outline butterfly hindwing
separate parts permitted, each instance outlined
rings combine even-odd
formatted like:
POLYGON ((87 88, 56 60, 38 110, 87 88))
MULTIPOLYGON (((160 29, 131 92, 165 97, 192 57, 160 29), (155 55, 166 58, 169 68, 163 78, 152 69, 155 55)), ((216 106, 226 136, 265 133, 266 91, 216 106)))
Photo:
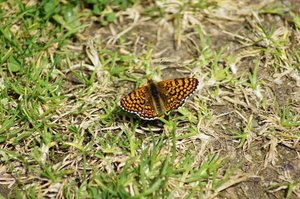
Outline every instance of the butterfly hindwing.
POLYGON ((179 79, 167 80, 156 83, 159 93, 159 94, 162 99, 163 104, 164 102, 165 111, 168 112, 172 110, 176 109, 180 107, 184 104, 186 99, 197 89, 199 82, 197 79, 193 78, 177 78, 179 79))
POLYGON ((140 117, 147 120, 154 119, 156 119, 157 115, 155 107, 154 102, 153 102, 149 92, 148 86, 143 86, 139 88, 138 88, 122 98, 120 104, 123 109, 129 112, 137 114, 140 117))

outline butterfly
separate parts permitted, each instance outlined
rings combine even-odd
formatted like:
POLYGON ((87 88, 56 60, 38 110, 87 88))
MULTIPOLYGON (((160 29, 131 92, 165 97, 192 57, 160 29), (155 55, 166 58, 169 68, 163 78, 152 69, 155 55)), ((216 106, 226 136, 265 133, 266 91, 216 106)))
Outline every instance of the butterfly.
POLYGON ((166 80, 155 82, 152 80, 148 80, 148 85, 143 86, 133 91, 121 99, 120 104, 121 108, 128 112, 137 114, 141 118, 147 120, 152 120, 157 119, 165 113, 168 114, 172 110, 177 109, 184 105, 187 98, 197 90, 199 82, 196 78, 178 78, 176 79, 166 80))

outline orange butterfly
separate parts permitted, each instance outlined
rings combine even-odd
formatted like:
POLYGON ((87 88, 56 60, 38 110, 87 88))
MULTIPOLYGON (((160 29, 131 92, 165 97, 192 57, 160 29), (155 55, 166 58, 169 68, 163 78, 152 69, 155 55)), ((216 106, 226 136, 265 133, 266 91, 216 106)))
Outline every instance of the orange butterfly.
POLYGON ((172 110, 177 109, 183 105, 188 97, 196 91, 199 84, 198 80, 194 78, 177 78, 179 79, 166 80, 158 82, 155 82, 151 80, 148 81, 148 85, 143 86, 133 91, 127 95, 122 98, 120 102, 120 106, 126 111, 136 114, 143 119, 148 120, 152 120, 157 119, 166 112, 168 114, 172 110))

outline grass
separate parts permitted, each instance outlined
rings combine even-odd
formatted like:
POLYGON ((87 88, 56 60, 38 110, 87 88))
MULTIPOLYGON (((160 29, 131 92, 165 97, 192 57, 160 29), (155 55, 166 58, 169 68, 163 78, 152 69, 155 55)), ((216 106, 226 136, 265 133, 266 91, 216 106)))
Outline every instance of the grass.
POLYGON ((277 3, 271 6, 249 2, 212 1, 95 1, 71 2, 49 1, 33 2, 9 1, 1 3, 0 54, 0 197, 7 198, 210 198, 265 198, 300 198, 299 167, 300 103, 299 52, 299 6, 287 6, 277 3), (187 102, 185 106, 156 121, 145 121, 121 109, 119 105, 120 98, 133 89, 145 84, 148 78, 158 80, 190 76, 197 77, 200 82, 200 89, 187 102))

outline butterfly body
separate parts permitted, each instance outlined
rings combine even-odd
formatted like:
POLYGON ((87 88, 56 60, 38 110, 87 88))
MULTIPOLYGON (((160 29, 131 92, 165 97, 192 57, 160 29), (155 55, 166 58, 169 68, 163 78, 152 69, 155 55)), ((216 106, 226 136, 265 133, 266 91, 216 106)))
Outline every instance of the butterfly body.
POLYGON ((196 78, 179 78, 178 79, 159 81, 161 82, 155 82, 151 80, 148 81, 148 85, 139 88, 133 91, 121 99, 120 106, 126 111, 136 114, 143 119, 150 120, 156 119, 161 116, 165 113, 169 113, 170 111, 178 108, 182 106, 187 98, 197 89, 199 82, 196 78))
POLYGON ((155 111, 157 115, 161 115, 164 110, 165 109, 161 106, 163 106, 163 102, 161 98, 162 94, 159 93, 159 89, 158 89, 156 84, 155 84, 152 80, 148 81, 149 86, 148 87, 152 101, 154 104, 155 111))

